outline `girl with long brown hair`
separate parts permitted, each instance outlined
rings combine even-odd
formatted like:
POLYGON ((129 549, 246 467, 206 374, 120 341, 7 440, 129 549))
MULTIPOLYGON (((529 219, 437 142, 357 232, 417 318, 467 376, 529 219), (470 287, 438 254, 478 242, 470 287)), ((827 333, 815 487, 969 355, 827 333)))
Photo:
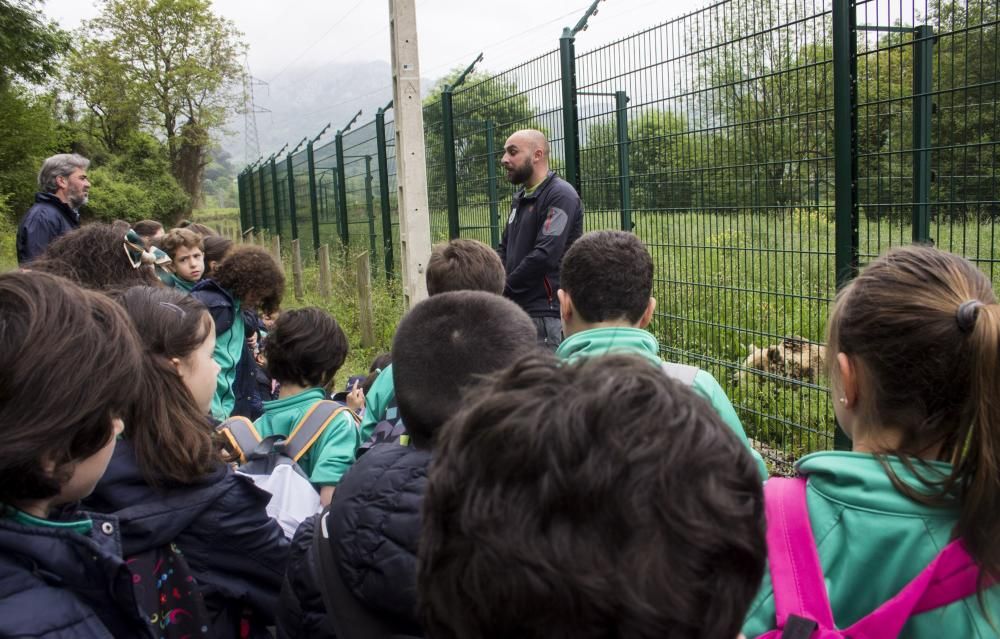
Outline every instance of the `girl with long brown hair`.
POLYGON ((223 462, 208 415, 219 369, 212 356, 215 345, 215 326, 205 306, 192 297, 172 289, 133 287, 117 297, 133 321, 147 351, 143 371, 134 381, 142 401, 132 404, 126 415, 126 430, 106 473, 87 503, 91 509, 119 516, 124 554, 129 558, 172 543, 183 555, 202 591, 211 623, 208 636, 235 637, 248 608, 252 625, 261 632, 273 617, 289 545, 278 524, 265 513, 270 496, 223 462))

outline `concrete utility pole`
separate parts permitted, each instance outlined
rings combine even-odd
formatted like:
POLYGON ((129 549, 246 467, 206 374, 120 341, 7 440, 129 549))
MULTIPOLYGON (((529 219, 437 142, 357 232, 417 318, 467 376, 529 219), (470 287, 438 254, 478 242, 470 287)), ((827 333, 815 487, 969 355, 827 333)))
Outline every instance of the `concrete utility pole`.
POLYGON ((393 100, 395 115, 395 140, 401 248, 402 284, 405 305, 407 309, 427 297, 425 269, 431 250, 422 106, 421 97, 415 9, 415 0, 389 0, 393 82, 393 100))

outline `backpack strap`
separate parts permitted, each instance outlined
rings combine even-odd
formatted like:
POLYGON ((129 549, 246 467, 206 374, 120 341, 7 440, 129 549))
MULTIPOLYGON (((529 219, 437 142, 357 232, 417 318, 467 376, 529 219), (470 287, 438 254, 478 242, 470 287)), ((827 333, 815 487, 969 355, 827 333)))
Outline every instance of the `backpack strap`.
POLYGON ((354 418, 356 428, 359 421, 356 415, 347 407, 329 400, 323 400, 316 403, 296 425, 287 438, 285 444, 285 454, 297 462, 304 456, 325 430, 328 425, 340 414, 345 411, 354 418))
POLYGON ((352 593, 343 579, 337 566, 338 554, 335 545, 331 543, 331 529, 330 507, 328 505, 316 518, 312 544, 315 555, 318 559, 318 580, 326 613, 324 621, 327 630, 332 630, 339 639, 378 639, 391 637, 394 633, 382 621, 370 612, 352 593))
POLYGON ((693 385, 696 377, 700 369, 696 367, 677 363, 667 362, 661 362, 661 368, 665 374, 679 383, 689 387, 693 385))
MULTIPOLYGON (((845 631, 845 635, 861 639, 873 639, 885 637, 897 637, 911 616, 932 610, 965 598, 977 592, 980 570, 966 550, 962 541, 958 538, 949 543, 920 574, 912 580, 895 596, 887 601, 874 611, 857 622, 845 631)), ((990 585, 994 581, 987 579, 986 584, 990 585)))
POLYGON ((261 441, 261 437, 253 424, 248 418, 241 416, 236 416, 228 419, 217 426, 216 430, 224 435, 234 450, 239 455, 240 464, 246 464, 248 456, 257 446, 261 441))
POLYGON ((784 629, 783 639, 808 639, 815 629, 831 630, 835 628, 818 553, 810 524, 806 500, 806 477, 787 478, 773 477, 765 483, 765 510, 767 525, 766 538, 768 550, 768 563, 772 581, 778 629, 784 629))
MULTIPOLYGON (((816 546, 808 516, 805 477, 782 478, 774 477, 765 483, 765 506, 767 525, 768 560, 774 594, 777 623, 784 639, 809 639, 818 628, 822 636, 829 636, 824 631, 855 639, 894 639, 899 635, 909 618, 968 597, 977 591, 980 571, 960 540, 951 541, 931 563, 897 594, 847 629, 839 632, 835 627, 816 546)), ((996 582, 992 579, 986 579, 987 586, 996 582)))

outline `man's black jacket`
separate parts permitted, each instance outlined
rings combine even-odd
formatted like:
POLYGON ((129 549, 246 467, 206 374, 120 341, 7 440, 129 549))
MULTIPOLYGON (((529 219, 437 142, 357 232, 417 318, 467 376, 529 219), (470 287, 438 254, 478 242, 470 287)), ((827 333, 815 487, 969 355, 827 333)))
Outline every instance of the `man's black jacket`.
POLYGON ((560 317, 557 293, 559 286, 559 268, 564 251, 582 234, 583 210, 581 201, 572 185, 550 171, 544 181, 530 194, 526 194, 524 187, 514 195, 510 214, 498 251, 507 273, 504 295, 517 303, 532 317, 560 317))

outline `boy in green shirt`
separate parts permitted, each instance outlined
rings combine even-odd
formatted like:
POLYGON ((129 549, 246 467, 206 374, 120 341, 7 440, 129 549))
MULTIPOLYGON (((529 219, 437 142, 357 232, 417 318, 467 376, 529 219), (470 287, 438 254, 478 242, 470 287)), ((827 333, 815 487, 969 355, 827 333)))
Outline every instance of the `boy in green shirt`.
POLYGON ((160 247, 171 259, 173 271, 169 285, 189 293, 202 277, 204 273, 204 247, 202 237, 193 231, 183 228, 175 228, 165 235, 160 242, 160 247))
MULTIPOLYGON (((427 264, 426 283, 429 296, 452 291, 470 290, 487 292, 502 295, 506 277, 503 265, 495 251, 484 243, 469 239, 454 239, 447 243, 435 245, 427 264)), ((378 422, 387 419, 387 410, 396 398, 391 364, 385 367, 365 396, 365 409, 361 425, 361 441, 367 441, 378 422)))
MULTIPOLYGON (((585 234, 566 252, 561 267, 561 285, 558 295, 565 338, 556 351, 556 355, 568 361, 612 352, 638 354, 660 368, 663 364, 657 339, 644 329, 652 319, 657 301, 651 296, 653 280, 653 261, 644 244, 634 234, 617 231, 598 231, 585 234)), ((708 401, 751 452, 763 480, 768 478, 766 465, 758 452, 752 449, 735 409, 716 379, 708 371, 692 368, 693 378, 687 381, 691 389, 708 401)))
MULTIPOLYGON (((262 439, 277 434, 287 437, 317 403, 327 399, 327 388, 346 359, 348 348, 346 336, 333 317, 321 309, 312 307, 283 312, 269 335, 265 351, 268 373, 281 384, 278 399, 263 402, 264 413, 254 424, 262 439)), ((335 416, 298 463, 319 491, 322 505, 328 505, 341 478, 354 461, 360 438, 357 425, 349 410, 344 410, 335 416)))

